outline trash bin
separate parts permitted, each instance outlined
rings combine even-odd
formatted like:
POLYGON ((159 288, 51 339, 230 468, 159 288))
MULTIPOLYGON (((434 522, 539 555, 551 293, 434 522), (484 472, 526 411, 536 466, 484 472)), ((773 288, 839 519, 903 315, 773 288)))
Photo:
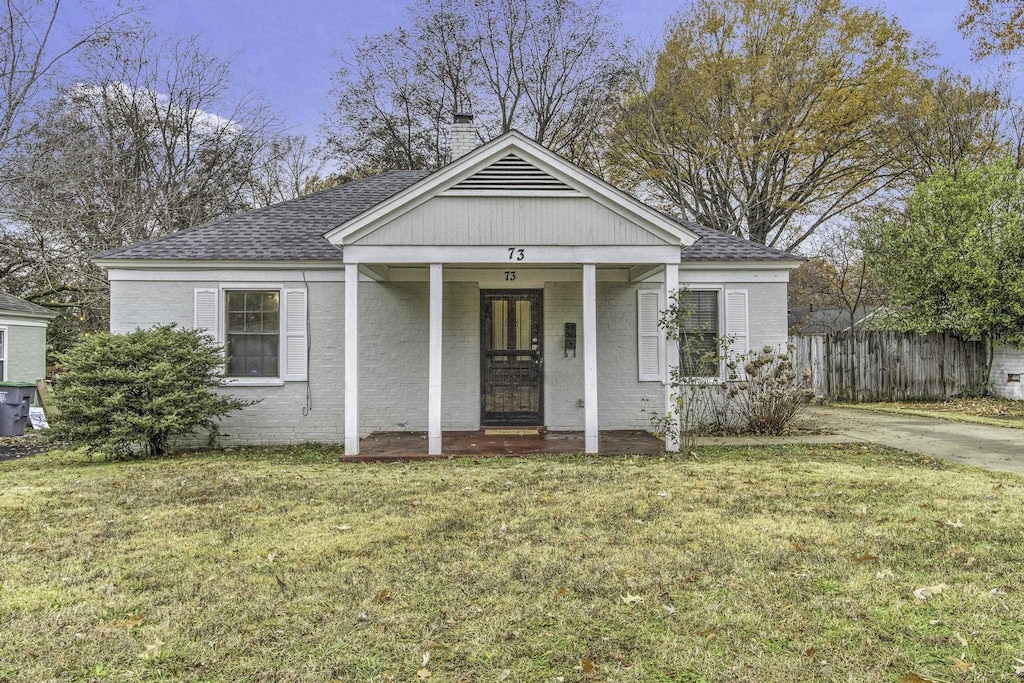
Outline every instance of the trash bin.
POLYGON ((0 382, 0 436, 22 436, 24 432, 29 413, 29 409, 35 398, 35 385, 30 383, 6 382, 0 382))

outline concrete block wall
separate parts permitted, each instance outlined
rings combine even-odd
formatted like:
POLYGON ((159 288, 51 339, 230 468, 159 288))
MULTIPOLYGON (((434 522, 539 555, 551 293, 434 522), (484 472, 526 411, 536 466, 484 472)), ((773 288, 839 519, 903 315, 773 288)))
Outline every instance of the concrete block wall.
POLYGON ((1015 400, 1024 400, 1024 382, 1007 382, 1009 374, 1020 374, 1024 380, 1024 349, 1006 345, 1000 344, 993 349, 993 359, 990 377, 990 387, 993 394, 998 397, 1015 400))

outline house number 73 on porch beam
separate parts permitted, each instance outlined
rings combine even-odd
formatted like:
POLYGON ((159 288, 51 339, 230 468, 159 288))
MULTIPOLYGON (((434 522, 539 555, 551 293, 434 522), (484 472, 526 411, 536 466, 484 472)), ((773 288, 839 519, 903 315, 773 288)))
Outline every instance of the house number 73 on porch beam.
POLYGON ((509 260, 523 261, 525 257, 525 249, 513 247, 508 248, 509 256, 509 260))

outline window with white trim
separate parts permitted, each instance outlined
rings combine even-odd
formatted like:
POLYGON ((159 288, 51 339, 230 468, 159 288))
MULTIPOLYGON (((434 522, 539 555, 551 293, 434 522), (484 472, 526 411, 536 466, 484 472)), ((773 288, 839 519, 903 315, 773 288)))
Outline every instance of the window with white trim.
POLYGON ((276 290, 226 290, 225 295, 225 345, 228 358, 225 375, 230 378, 252 377, 257 378, 271 378, 279 376, 280 357, 280 292, 276 290))
POLYGON ((680 346, 680 363, 685 376, 703 378, 718 377, 720 373, 720 331, 721 327, 720 310, 720 290, 702 290, 688 289, 681 292, 685 308, 691 312, 682 323, 680 346))
POLYGON ((7 381, 7 327, 0 327, 0 381, 7 381))

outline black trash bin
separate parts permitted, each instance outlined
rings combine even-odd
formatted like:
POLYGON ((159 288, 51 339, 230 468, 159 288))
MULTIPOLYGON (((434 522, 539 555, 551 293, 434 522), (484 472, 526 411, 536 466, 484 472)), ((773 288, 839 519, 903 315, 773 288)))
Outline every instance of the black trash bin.
POLYGON ((0 436, 24 436, 25 425, 29 415, 29 409, 35 398, 35 385, 30 383, 8 382, 0 382, 0 436))

